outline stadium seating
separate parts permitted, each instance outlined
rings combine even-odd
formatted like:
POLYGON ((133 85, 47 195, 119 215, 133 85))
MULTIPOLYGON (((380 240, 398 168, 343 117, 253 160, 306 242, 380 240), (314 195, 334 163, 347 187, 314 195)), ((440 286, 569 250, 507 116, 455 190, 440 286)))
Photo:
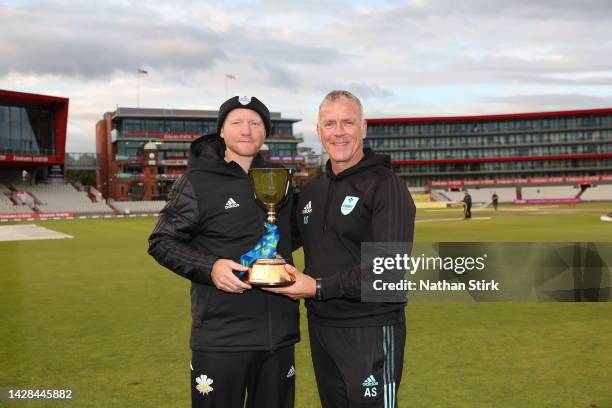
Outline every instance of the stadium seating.
POLYGON ((104 203, 98 202, 92 202, 87 192, 79 192, 71 185, 67 183, 53 183, 55 184, 19 185, 14 185, 15 189, 26 192, 36 198, 36 208, 42 213, 73 212, 79 214, 112 214, 113 210, 104 203))
POLYGON ((17 205, 10 199, 12 192, 10 188, 4 184, 0 183, 0 214, 9 214, 7 215, 16 214, 26 214, 31 213, 34 211, 27 206, 23 205, 17 205))
MULTIPOLYGON (((513 187, 505 187, 501 188, 473 188, 467 189, 472 198, 472 203, 486 203, 491 202, 493 193, 497 193, 500 203, 512 203, 516 198, 516 189, 513 187)), ((463 201, 465 195, 463 191, 432 190, 432 198, 437 201, 456 202, 463 201)))
POLYGON ((108 199, 108 205, 104 202, 100 193, 92 187, 90 191, 99 202, 92 201, 87 191, 78 191, 73 185, 66 183, 40 184, 36 185, 18 184, 12 184, 13 190, 6 185, 0 183, 0 214, 10 214, 31 213, 36 211, 25 205, 15 205, 10 198, 16 192, 25 192, 28 199, 33 198, 35 202, 34 207, 39 213, 58 213, 71 212, 79 215, 98 214, 103 215, 117 212, 121 214, 146 214, 159 213, 166 203, 165 201, 138 201, 120 202, 108 199))
POLYGON ((32 209, 27 206, 23 205, 15 205, 8 196, 4 193, 0 193, 0 214, 24 214, 33 213, 32 209))
POLYGON ((409 191, 411 195, 418 194, 427 194, 428 192, 426 187, 408 187, 408 191, 409 191))
POLYGON ((433 190, 432 191, 432 198, 437 201, 455 202, 462 201, 464 197, 464 192, 460 191, 433 190))
POLYGON ((487 203, 492 201, 492 196, 495 192, 497 194, 499 199, 499 203, 512 203, 516 198, 516 190, 513 186, 512 188, 507 187, 503 188, 481 188, 477 189, 469 188, 468 191, 472 198, 472 201, 476 203, 487 203))
POLYGON ((89 193, 95 198, 95 202, 96 201, 102 202, 104 199, 102 193, 98 191, 95 187, 91 186, 90 188, 89 186, 89 193))
POLYGON ((108 201, 111 206, 115 208, 121 213, 126 214, 149 213, 158 213, 162 210, 166 203, 166 201, 116 201, 109 199, 108 201))
POLYGON ((578 186, 542 186, 538 187, 522 187, 522 199, 562 199, 575 198, 579 194, 581 190, 578 186))
POLYGON ((594 186, 587 188, 581 196, 582 201, 612 201, 612 184, 608 184, 606 185, 600 185, 594 186))

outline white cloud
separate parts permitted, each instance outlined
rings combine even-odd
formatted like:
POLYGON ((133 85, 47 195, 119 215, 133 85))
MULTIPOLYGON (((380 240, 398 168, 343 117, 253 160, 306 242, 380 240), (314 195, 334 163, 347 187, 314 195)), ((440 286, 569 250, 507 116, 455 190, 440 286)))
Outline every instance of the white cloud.
POLYGON ((557 109, 612 105, 612 9, 608 0, 519 0, 510 2, 498 0, 427 0, 396 2, 369 0, 332 2, 319 0, 306 3, 294 1, 188 1, 148 3, 129 1, 94 2, 34 1, 0 4, 0 88, 70 97, 69 150, 93 150, 94 122, 116 106, 134 106, 136 99, 136 69, 143 66, 150 74, 141 78, 141 106, 216 109, 225 98, 225 73, 236 74, 236 80, 227 80, 228 94, 254 94, 285 116, 304 119, 294 128, 313 143, 317 107, 324 94, 331 89, 348 88, 363 98, 367 116, 426 116, 557 109))

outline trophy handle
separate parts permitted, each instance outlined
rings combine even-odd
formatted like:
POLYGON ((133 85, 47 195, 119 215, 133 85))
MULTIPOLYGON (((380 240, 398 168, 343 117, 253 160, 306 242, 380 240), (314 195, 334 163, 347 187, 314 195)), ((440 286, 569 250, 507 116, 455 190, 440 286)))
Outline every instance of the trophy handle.
POLYGON ((284 196, 280 203, 279 204, 279 209, 286 203, 288 199, 289 199, 288 194, 292 181, 293 170, 291 169, 286 169, 288 172, 287 182, 284 196))

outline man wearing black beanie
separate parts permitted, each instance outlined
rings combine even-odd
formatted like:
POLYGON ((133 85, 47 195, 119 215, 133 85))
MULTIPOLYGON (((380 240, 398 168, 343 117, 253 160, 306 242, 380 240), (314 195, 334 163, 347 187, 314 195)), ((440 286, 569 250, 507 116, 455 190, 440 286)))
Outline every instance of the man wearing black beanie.
MULTIPOLYGON (((256 97, 236 96, 223 103, 219 109, 217 133, 200 137, 191 144, 187 173, 176 181, 149 241, 149 253, 162 265, 191 282, 191 383, 192 407, 255 408, 293 407, 295 382, 294 344, 299 341, 299 302, 254 288, 239 279, 235 273, 249 269, 238 262, 241 256, 254 247, 264 232, 265 213, 256 203, 247 171, 255 167, 279 167, 274 163, 265 162, 259 152, 264 140, 271 132, 270 112, 256 97)), ((290 219, 292 193, 290 200, 278 213, 277 220, 280 236, 277 250, 288 262, 292 262, 290 219)))
POLYGON ((223 127, 225 120, 230 112, 235 109, 242 109, 251 110, 259 115, 262 122, 265 128, 265 137, 269 136, 271 132, 271 126, 270 113, 268 109, 260 100, 255 97, 243 96, 236 96, 226 100, 220 107, 217 122, 217 128, 220 132, 223 127))

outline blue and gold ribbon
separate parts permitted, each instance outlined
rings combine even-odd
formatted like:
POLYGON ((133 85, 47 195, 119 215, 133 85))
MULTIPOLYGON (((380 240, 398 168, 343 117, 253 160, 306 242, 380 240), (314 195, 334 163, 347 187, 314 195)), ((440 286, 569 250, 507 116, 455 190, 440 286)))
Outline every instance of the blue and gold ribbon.
MULTIPOLYGON (((250 266, 258 259, 272 259, 276 257, 276 251, 277 245, 280 239, 280 235, 278 231, 278 226, 266 222, 264 224, 266 231, 254 247, 240 257, 240 263, 245 266, 250 266)), ((244 271, 241 275, 246 274, 244 271)))

